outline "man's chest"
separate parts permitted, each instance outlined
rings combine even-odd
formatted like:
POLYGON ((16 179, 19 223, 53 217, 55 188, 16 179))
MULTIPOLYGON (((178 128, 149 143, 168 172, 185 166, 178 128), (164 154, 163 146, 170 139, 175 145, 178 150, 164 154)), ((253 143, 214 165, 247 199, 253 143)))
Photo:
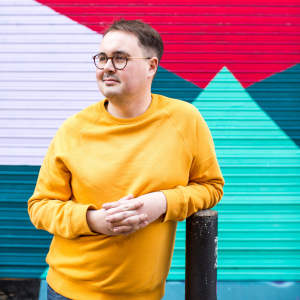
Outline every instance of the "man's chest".
POLYGON ((191 164, 191 158, 189 152, 180 132, 174 128, 172 124, 158 124, 147 130, 131 130, 122 126, 122 130, 112 129, 97 135, 94 131, 86 132, 79 142, 80 144, 73 151, 68 160, 68 167, 72 174, 71 185, 74 194, 88 193, 90 198, 94 196, 99 197, 99 193, 104 197, 109 197, 116 198, 125 196, 127 192, 132 193, 136 196, 162 189, 172 188, 178 185, 187 185, 189 178, 189 172, 191 164))

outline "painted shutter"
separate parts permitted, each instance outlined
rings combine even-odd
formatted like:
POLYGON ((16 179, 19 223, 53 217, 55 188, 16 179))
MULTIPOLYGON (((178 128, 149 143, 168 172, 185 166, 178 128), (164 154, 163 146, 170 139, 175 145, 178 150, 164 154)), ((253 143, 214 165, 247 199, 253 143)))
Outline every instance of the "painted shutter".
MULTIPOLYGON (((46 232, 34 229, 27 212, 27 201, 33 191, 41 162, 52 137, 62 122, 69 116, 102 98, 97 86, 91 57, 98 51, 103 26, 116 18, 142 19, 160 32, 165 44, 165 52, 158 72, 153 84, 153 92, 190 102, 197 107, 210 127, 214 139, 219 162, 226 181, 224 197, 215 208, 219 214, 218 280, 235 281, 250 280, 300 280, 299 214, 300 206, 300 132, 300 83, 299 2, 294 0, 282 1, 193 1, 185 2, 173 1, 131 2, 113 5, 105 2, 84 0, 70 1, 0 0, 0 62, 0 178, 0 277, 45 277, 46 267, 45 259, 52 236, 46 232)), ((185 266, 185 222, 179 222, 174 253, 168 280, 184 280, 185 266)))

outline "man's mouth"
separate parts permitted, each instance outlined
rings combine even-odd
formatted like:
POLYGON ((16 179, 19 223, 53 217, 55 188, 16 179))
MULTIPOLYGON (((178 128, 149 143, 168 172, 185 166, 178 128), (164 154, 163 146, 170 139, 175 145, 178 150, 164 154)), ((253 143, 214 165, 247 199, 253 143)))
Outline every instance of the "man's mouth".
POLYGON ((111 79, 104 79, 104 81, 109 83, 112 82, 119 82, 117 80, 111 79))

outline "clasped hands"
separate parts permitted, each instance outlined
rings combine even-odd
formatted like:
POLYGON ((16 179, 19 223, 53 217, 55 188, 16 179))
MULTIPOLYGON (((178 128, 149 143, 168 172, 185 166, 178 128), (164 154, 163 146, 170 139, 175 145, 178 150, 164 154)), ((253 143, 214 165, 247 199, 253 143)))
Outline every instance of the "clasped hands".
POLYGON ((150 193, 134 198, 133 193, 115 202, 104 203, 101 210, 87 210, 87 219, 90 229, 94 231, 109 235, 117 235, 122 234, 123 236, 127 235, 147 226, 149 224, 154 221, 167 211, 167 201, 163 192, 156 192, 150 193))

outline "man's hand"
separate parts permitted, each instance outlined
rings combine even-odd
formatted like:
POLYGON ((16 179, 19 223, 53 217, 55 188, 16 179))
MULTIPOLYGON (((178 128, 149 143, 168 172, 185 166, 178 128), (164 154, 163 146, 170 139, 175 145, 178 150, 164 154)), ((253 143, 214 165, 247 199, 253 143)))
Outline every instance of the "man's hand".
POLYGON ((115 228, 114 231, 118 230, 122 235, 126 235, 131 233, 141 228, 131 225, 136 224, 137 226, 137 216, 146 215, 148 224, 154 221, 159 217, 166 212, 167 208, 167 201, 165 195, 161 192, 152 192, 154 193, 149 193, 136 198, 131 199, 126 197, 116 202, 106 203, 101 207, 107 210, 107 216, 106 220, 112 224, 115 228), (136 209, 132 209, 132 205, 140 201, 141 201, 145 204, 136 209))
POLYGON ((126 225, 127 230, 133 232, 146 226, 147 226, 147 215, 141 213, 140 208, 145 204, 141 201, 135 199, 129 203, 125 201, 125 200, 134 198, 132 194, 122 198, 118 201, 112 203, 116 204, 121 205, 125 203, 128 204, 126 206, 127 210, 123 214, 124 218, 131 216, 130 222, 124 220, 121 225, 121 223, 110 223, 105 220, 107 219, 109 210, 102 209, 98 210, 88 210, 86 216, 88 225, 93 232, 97 232, 108 235, 117 235, 121 233, 117 230, 115 230, 115 226, 126 225))

